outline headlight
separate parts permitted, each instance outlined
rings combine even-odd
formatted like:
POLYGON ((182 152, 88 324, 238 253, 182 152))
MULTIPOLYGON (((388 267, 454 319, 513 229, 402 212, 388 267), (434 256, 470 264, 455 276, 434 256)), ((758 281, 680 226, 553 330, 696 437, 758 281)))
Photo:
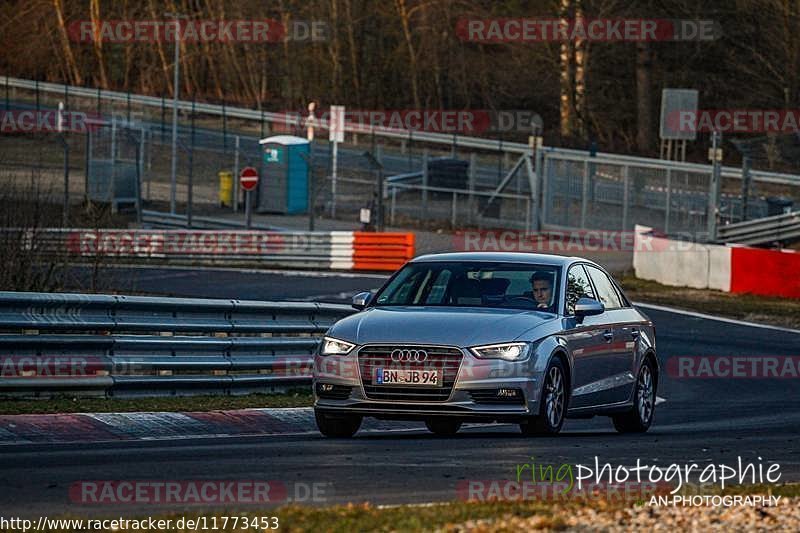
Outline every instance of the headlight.
POLYGON ((471 348, 472 353, 478 358, 487 359, 501 359, 509 361, 515 361, 523 359, 528 355, 529 347, 528 343, 509 343, 505 344, 499 344, 483 346, 471 348))
POLYGON ((329 337, 324 337, 322 347, 320 354, 324 356, 333 355, 344 355, 348 353, 353 349, 355 345, 344 341, 329 337))

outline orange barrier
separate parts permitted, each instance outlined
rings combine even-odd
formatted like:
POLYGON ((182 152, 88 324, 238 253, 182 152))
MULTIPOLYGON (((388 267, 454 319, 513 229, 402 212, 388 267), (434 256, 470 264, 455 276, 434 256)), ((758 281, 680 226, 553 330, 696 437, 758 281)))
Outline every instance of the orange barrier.
POLYGON ((387 233, 353 232, 353 270, 370 270, 393 271, 398 269, 415 256, 415 235, 411 233, 387 233))

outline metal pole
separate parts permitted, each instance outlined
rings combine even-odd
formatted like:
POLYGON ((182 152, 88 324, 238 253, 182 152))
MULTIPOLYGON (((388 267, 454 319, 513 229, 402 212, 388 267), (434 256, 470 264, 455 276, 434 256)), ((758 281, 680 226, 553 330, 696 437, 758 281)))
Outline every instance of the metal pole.
POLYGON ((336 215, 337 186, 337 177, 338 155, 338 143, 335 138, 332 142, 332 149, 331 190, 332 195, 331 204, 331 218, 335 219, 336 215))
POLYGON ((111 203, 111 209, 112 213, 116 213, 115 203, 116 173, 116 126, 115 117, 112 112, 111 148, 111 168, 109 189, 110 189, 109 199, 111 203))
POLYGON ((422 199, 423 215, 427 212, 428 192, 427 187, 428 189, 428 148, 423 149, 422 166, 422 199))
POLYGON ((307 195, 308 199, 308 214, 309 218, 308 223, 308 231, 315 231, 314 194, 314 144, 310 142, 309 147, 310 154, 308 160, 308 191, 307 195))
MULTIPOLYGON (((235 138, 234 170, 234 180, 238 179, 239 173, 239 167, 240 137, 237 135, 235 138)), ((238 212, 239 194, 239 188, 234 186, 234 189, 232 194, 233 206, 233 211, 234 213, 238 212)))
MULTIPOLYGON (((176 32, 174 51, 173 105, 172 122, 172 151, 170 197, 170 213, 175 215, 176 209, 176 203, 177 185, 176 181, 177 159, 177 123, 178 107, 179 85, 179 73, 180 39, 176 38, 179 31, 176 32)), ((178 15, 174 13, 176 26, 179 26, 178 15)))
POLYGON ((193 155, 195 144, 195 97, 193 94, 192 99, 192 108, 190 120, 191 125, 189 159, 188 179, 187 190, 187 207, 186 211, 187 221, 187 227, 191 229, 192 225, 193 183, 193 155))
POLYGON ((140 144, 139 151, 137 155, 137 160, 139 171, 137 178, 137 190, 136 194, 137 198, 137 222, 141 224, 141 187, 142 177, 145 175, 144 162, 146 146, 146 139, 147 131, 142 124, 141 131, 140 144))
POLYGON ((10 103, 9 84, 9 76, 6 76, 5 93, 5 109, 7 112, 10 108, 9 101, 10 103))
POLYGON ((746 221, 748 218, 750 189, 751 187, 751 160, 749 156, 744 156, 742 162, 742 221, 746 221))
POLYGON ((252 191, 248 190, 249 191, 245 191, 245 217, 246 221, 245 226, 247 230, 251 229, 252 223, 252 201, 251 199, 252 195, 252 191))
POLYGON ((70 150, 66 135, 62 134, 61 138, 64 150, 64 192, 62 220, 62 227, 67 228, 68 224, 69 198, 69 160, 70 150))
POLYGON ((622 231, 626 231, 628 226, 629 206, 629 166, 625 165, 623 168, 623 204, 622 227, 622 231))
POLYGON ((378 188, 377 211, 377 231, 381 233, 384 229, 384 171, 383 166, 381 163, 378 170, 378 188))
POLYGON ((452 194, 451 217, 451 228, 455 228, 456 224, 457 199, 457 194, 454 190, 452 194))
POLYGON ((473 151, 470 155, 469 167, 468 182, 469 195, 468 204, 468 218, 471 223, 472 217, 476 209, 474 192, 475 192, 477 164, 477 156, 473 151))
POLYGON ((581 210, 581 227, 583 230, 586 226, 586 222, 588 206, 588 195, 589 173, 589 164, 588 159, 584 161, 584 167, 582 187, 581 210))
POLYGON ((666 173, 666 193, 665 212, 665 216, 664 231, 668 236, 670 229, 670 222, 671 200, 671 181, 672 173, 671 168, 667 168, 666 173))
POLYGON ((719 208, 720 182, 721 174, 721 162, 717 152, 721 144, 721 133, 717 131, 712 133, 712 151, 711 155, 712 169, 710 183, 709 200, 707 216, 708 241, 715 241, 717 236, 717 232, 719 208))

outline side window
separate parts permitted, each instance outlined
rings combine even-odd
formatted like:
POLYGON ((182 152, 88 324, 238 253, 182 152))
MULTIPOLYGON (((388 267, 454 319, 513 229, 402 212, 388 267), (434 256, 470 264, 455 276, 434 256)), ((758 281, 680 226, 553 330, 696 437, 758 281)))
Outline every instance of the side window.
POLYGON ((582 297, 595 298, 589 279, 582 265, 576 265, 571 267, 568 273, 567 284, 567 294, 566 299, 567 315, 573 315, 576 302, 582 297))
POLYGON ((598 298, 604 305, 606 309, 617 309, 622 307, 617 291, 612 283, 604 272, 594 267, 587 265, 587 269, 596 289, 598 293, 598 298))

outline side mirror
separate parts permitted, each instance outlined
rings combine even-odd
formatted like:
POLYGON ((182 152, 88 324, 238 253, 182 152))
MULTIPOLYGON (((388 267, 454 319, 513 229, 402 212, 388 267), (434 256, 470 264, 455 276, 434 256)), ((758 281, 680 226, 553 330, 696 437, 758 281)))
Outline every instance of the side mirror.
POLYGON ((367 291, 356 294, 352 299, 352 307, 358 310, 364 309, 369 303, 373 296, 371 292, 367 291))
POLYGON ((574 310, 575 315, 578 321, 582 321, 584 317, 598 315, 604 313, 604 305, 600 302, 594 299, 583 297, 576 302, 574 310))

